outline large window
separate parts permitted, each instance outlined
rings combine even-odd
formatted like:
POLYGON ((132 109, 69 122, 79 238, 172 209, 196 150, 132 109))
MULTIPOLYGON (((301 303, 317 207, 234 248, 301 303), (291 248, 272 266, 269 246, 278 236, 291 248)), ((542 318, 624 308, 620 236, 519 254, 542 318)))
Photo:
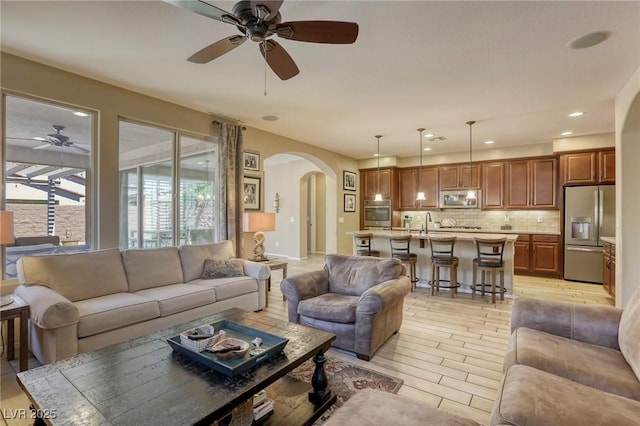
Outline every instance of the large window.
POLYGON ((148 248, 216 241, 217 233, 215 228, 219 187, 218 170, 218 144, 211 141, 187 136, 161 128, 121 120, 120 128, 120 248, 148 248))
POLYGON ((3 96, 6 125, 4 146, 5 154, 3 184, 5 209, 14 212, 14 232, 17 245, 6 249, 6 278, 16 278, 15 264, 18 258, 26 254, 64 252, 88 249, 91 243, 89 220, 91 163, 93 124, 93 114, 88 112, 14 96, 3 96))

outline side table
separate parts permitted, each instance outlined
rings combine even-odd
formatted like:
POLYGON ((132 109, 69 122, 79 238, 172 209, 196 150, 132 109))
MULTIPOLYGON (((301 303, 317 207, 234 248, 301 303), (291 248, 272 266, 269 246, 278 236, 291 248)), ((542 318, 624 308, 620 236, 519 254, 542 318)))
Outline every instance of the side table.
MULTIPOLYGON (((270 260, 263 263, 270 268, 271 271, 276 270, 282 270, 282 276, 284 280, 287 276, 287 270, 288 262, 281 260, 270 260)), ((270 291, 271 289, 271 277, 268 278, 267 285, 267 292, 270 291)), ((266 306, 268 306, 268 293, 267 293, 266 306)), ((285 298, 283 295, 283 301, 285 298)))
POLYGON ((29 304, 15 294, 12 294, 4 297, 11 298, 14 302, 0 307, 0 321, 7 321, 7 359, 12 361, 15 357, 14 318, 20 318, 20 371, 26 371, 28 368, 28 324, 30 312, 29 304))

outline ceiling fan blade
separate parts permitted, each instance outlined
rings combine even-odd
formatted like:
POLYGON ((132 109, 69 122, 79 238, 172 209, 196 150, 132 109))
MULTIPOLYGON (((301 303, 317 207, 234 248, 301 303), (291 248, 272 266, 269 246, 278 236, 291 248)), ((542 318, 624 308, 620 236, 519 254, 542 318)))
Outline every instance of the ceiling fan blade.
POLYGON ((263 21, 267 21, 271 19, 276 16, 284 0, 251 0, 251 7, 254 14, 259 19, 263 21))
POLYGON ((173 5, 193 12, 203 16, 227 23, 234 24, 238 23, 237 18, 232 14, 224 10, 203 1, 197 0, 162 0, 165 2, 173 5))
POLYGON ((90 150, 86 149, 76 145, 70 145, 69 147, 77 150, 83 153, 90 153, 90 150))
POLYGON ((29 138, 11 137, 6 137, 6 139, 11 140, 23 140, 34 141, 38 141, 37 139, 29 138))
POLYGON ((291 40, 307 42, 335 44, 350 44, 354 43, 358 36, 359 28, 357 23, 334 21, 295 21, 278 24, 276 30, 279 37, 291 40))
POLYGON ((35 150, 38 149, 42 149, 47 148, 53 146, 52 144, 48 143, 44 143, 44 144, 31 148, 35 150))
POLYGON ((267 40, 260 44, 260 50, 267 63, 274 72, 282 80, 287 80, 299 74, 299 69, 291 57, 281 45, 275 41, 271 40, 267 40), (266 46, 266 54, 265 51, 265 44, 266 46))
POLYGON ((246 36, 234 35, 218 41, 202 49, 187 59, 190 62, 201 64, 207 63, 217 58, 243 44, 246 39, 246 36))

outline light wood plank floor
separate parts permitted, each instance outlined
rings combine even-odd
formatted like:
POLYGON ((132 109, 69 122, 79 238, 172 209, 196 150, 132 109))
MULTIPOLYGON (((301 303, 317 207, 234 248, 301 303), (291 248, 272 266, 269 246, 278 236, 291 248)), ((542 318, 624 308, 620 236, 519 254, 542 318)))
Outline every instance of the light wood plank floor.
MULTIPOLYGON (((405 299, 403 327, 375 355, 370 362, 359 360, 351 353, 333 349, 326 354, 374 370, 403 379, 404 383, 399 393, 451 412, 474 419, 486 425, 502 374, 503 358, 510 332, 511 299, 491 305, 490 298, 471 300, 470 294, 462 293, 452 300, 446 291, 432 297, 427 289, 419 288, 405 299)), ((599 285, 581 284, 560 280, 515 276, 514 294, 592 304, 613 305, 613 301, 599 285)), ((18 385, 15 376, 18 366, 15 361, 9 363, 4 355, 0 362, 1 377, 0 390, 0 404, 3 414, 11 409, 29 407, 29 401, 18 385)), ((282 271, 273 271, 272 288, 269 294, 269 307, 262 312, 278 319, 287 319, 286 305, 279 288, 282 271)), ((325 258, 321 255, 313 255, 302 261, 289 261, 288 275, 322 268, 325 258)), ((3 418, 3 425, 25 425, 33 422, 16 419, 7 419, 3 418)), ((34 367, 38 362, 31 358, 31 363, 34 367)))

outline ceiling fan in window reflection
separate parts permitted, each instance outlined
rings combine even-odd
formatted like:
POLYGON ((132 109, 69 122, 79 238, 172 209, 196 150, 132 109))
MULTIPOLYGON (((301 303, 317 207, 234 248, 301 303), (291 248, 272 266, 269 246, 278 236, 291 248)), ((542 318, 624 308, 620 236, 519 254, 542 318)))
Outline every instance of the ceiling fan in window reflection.
POLYGON ((34 150, 47 148, 53 146, 71 148, 79 151, 83 153, 90 153, 89 149, 90 145, 82 144, 76 142, 70 141, 68 136, 61 134, 65 127, 66 126, 53 124, 52 126, 57 132, 46 135, 46 138, 42 137, 28 138, 21 138, 7 137, 7 139, 18 140, 28 140, 32 141, 35 140, 44 142, 43 144, 33 147, 34 150))
POLYGON ((238 47, 248 39, 258 43, 260 51, 268 65, 280 79, 286 80, 297 75, 299 70, 295 62, 282 46, 270 37, 274 35, 284 39, 306 42, 333 44, 353 44, 358 36, 358 24, 349 22, 333 21, 303 21, 281 22, 281 15, 279 11, 283 1, 257 0, 241 1, 234 5, 232 14, 203 1, 183 0, 163 0, 166 2, 216 20, 236 26, 242 34, 230 36, 205 47, 187 59, 191 62, 201 64, 207 63, 238 47))

